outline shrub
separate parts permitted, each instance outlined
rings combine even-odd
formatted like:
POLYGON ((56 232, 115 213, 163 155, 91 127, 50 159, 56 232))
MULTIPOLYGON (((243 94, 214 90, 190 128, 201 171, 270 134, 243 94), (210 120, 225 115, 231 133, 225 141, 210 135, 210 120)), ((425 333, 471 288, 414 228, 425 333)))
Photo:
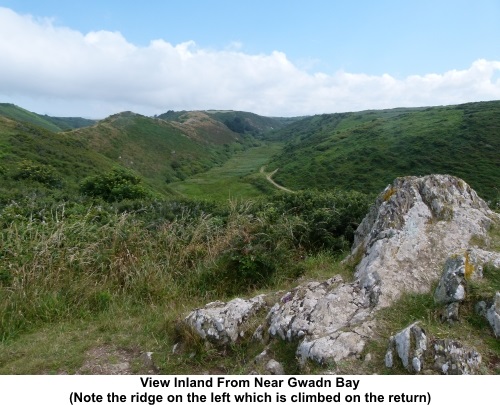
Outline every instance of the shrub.
POLYGON ((295 239, 304 249, 316 251, 327 249, 341 251, 349 249, 354 239, 354 231, 366 214, 373 198, 359 192, 338 190, 324 192, 314 191, 304 191, 292 194, 284 194, 276 197, 271 200, 272 207, 267 207, 267 212, 277 213, 281 216, 295 216, 301 220, 302 225, 295 230, 295 239))
POLYGON ((106 201, 109 202, 121 201, 125 199, 135 200, 147 197, 148 193, 141 184, 141 179, 132 173, 124 170, 115 168, 110 173, 88 177, 81 183, 80 189, 82 193, 89 196, 101 198, 106 201))
POLYGON ((35 181, 51 187, 56 187, 61 186, 61 180, 57 172, 53 167, 33 162, 28 160, 24 160, 19 164, 18 171, 14 176, 14 179, 19 180, 21 179, 35 181))

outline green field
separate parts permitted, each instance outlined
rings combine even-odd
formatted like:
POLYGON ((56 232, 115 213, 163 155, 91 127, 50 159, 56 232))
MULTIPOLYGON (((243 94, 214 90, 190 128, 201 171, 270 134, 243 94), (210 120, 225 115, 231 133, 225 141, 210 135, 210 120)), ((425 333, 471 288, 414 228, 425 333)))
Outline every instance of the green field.
POLYGON ((175 191, 187 197, 209 199, 221 201, 235 198, 239 199, 257 197, 262 195, 274 189, 271 184, 267 185, 264 174, 259 172, 260 168, 268 162, 273 155, 279 152, 282 148, 282 143, 271 143, 265 145, 248 149, 235 155, 222 165, 211 169, 207 172, 201 173, 184 181, 170 184, 171 188, 175 191))

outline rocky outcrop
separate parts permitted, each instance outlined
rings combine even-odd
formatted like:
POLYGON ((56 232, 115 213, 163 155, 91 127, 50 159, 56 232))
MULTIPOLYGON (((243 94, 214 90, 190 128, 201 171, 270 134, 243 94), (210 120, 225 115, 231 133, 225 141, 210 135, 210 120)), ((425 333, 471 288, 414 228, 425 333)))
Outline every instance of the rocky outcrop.
POLYGON ((360 321, 366 319, 370 314, 372 307, 369 295, 366 291, 361 291, 357 283, 344 283, 341 277, 337 276, 321 283, 313 282, 300 286, 285 294, 280 301, 273 306, 268 316, 269 332, 271 336, 290 341, 301 340, 296 353, 302 362, 312 359, 321 363, 328 360, 337 361, 348 356, 361 353, 364 347, 364 336, 370 334, 369 325, 360 326, 360 321))
POLYGON ((487 204, 462 180, 448 175, 433 175, 422 177, 408 177, 396 179, 378 198, 375 205, 356 231, 352 257, 362 258, 356 269, 356 275, 364 289, 375 288, 379 290, 379 307, 387 307, 404 292, 427 292, 434 281, 441 275, 442 266, 447 257, 467 250, 471 238, 486 238, 494 214, 488 209, 487 204))
POLYGON ((482 356, 473 348, 467 347, 456 341, 448 339, 438 339, 433 342, 434 364, 434 369, 443 374, 452 375, 475 374, 478 372, 482 361, 482 356))
MULTIPOLYGON (((382 192, 368 214, 357 229, 351 255, 346 261, 355 264, 355 280, 347 283, 337 276, 323 282, 312 282, 297 287, 283 295, 271 308, 266 319, 266 328, 271 337, 298 342, 297 355, 303 364, 309 359, 322 363, 333 361, 337 362, 351 356, 360 356, 367 341, 374 336, 374 315, 381 309, 389 306, 406 292, 430 292, 431 287, 441 276, 445 262, 448 269, 445 273, 436 293, 436 299, 447 306, 449 320, 458 315, 458 303, 465 297, 464 280, 481 275, 483 263, 500 261, 500 257, 480 249, 469 249, 470 239, 487 241, 489 228, 493 220, 499 219, 464 181, 448 175, 433 175, 422 177, 406 177, 397 179, 382 192)), ((261 296, 248 301, 240 300, 226 304, 215 303, 191 313, 185 320, 202 336, 212 341, 233 342, 241 335, 240 324, 264 305, 261 296)), ((428 345, 424 331, 416 324, 395 337, 386 358, 387 363, 393 362, 397 353, 406 368, 414 373, 420 371, 424 362, 423 353, 428 345)), ((256 338, 262 339, 263 327, 255 333, 256 338)), ((456 353, 445 345, 443 350, 456 353)))
POLYGON ((256 374, 281 375, 285 375, 285 371, 282 365, 277 361, 271 357, 267 349, 266 349, 254 358, 254 363, 257 367, 261 373, 258 373, 255 369, 252 373, 256 374))
POLYGON ((361 352, 367 340, 373 336, 373 314, 380 309, 389 306, 405 292, 427 292, 442 273, 443 264, 448 256, 460 254, 464 259, 464 275, 467 248, 472 237, 486 239, 488 230, 495 215, 466 183, 455 177, 443 175, 434 175, 419 178, 411 177, 397 179, 381 193, 370 212, 357 229, 351 256, 347 260, 358 261, 355 274, 356 280, 350 284, 330 281, 326 284, 303 286, 289 293, 272 310, 269 317, 271 334, 288 340, 296 338, 301 340, 296 354, 303 360, 310 359, 321 362, 338 361, 361 352))
POLYGON ((444 266, 444 270, 434 294, 434 299, 437 304, 444 305, 441 317, 443 321, 447 321, 451 323, 459 320, 459 309, 460 305, 466 298, 467 283, 473 280, 480 280, 483 276, 483 266, 487 264, 500 268, 500 254, 492 252, 488 252, 481 249, 474 248, 470 248, 462 255, 457 255, 447 258, 444 266))

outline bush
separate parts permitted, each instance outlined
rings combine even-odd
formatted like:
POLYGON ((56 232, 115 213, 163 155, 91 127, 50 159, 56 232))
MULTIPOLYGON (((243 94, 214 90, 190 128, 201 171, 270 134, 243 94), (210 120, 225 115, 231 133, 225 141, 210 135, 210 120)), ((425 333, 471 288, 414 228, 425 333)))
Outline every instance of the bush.
POLYGON ((19 164, 18 173, 14 174, 14 179, 19 180, 21 179, 35 181, 41 183, 50 187, 60 187, 62 182, 57 172, 53 167, 41 164, 36 163, 28 160, 24 160, 19 164))
POLYGON ((132 200, 146 198, 148 194, 141 184, 141 179, 132 173, 124 170, 115 168, 110 172, 106 174, 93 176, 86 178, 81 184, 80 189, 83 194, 93 197, 97 197, 109 202, 121 201, 127 199, 132 200))
POLYGON ((295 228, 295 238, 297 243, 307 250, 317 251, 328 249, 340 252, 349 249, 354 239, 354 231, 366 214, 372 201, 371 197, 359 192, 353 191, 334 190, 329 192, 309 191, 304 191, 292 194, 283 194, 271 199, 271 205, 263 212, 270 214, 276 218, 286 216, 294 216, 301 220, 302 226, 295 228))

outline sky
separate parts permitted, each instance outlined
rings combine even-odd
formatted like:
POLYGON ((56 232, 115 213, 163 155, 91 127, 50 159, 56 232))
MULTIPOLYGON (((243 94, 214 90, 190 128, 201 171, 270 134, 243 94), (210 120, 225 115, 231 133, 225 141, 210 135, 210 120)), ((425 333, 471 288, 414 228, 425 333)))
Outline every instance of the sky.
POLYGON ((376 0, 251 0, 181 0, 145 1, 91 0, 70 2, 62 0, 0 0, 0 102, 10 102, 40 114, 102 118, 115 113, 128 110, 147 115, 160 114, 169 110, 227 109, 248 111, 269 116, 294 116, 385 108, 442 105, 500 99, 500 0, 376 0))

